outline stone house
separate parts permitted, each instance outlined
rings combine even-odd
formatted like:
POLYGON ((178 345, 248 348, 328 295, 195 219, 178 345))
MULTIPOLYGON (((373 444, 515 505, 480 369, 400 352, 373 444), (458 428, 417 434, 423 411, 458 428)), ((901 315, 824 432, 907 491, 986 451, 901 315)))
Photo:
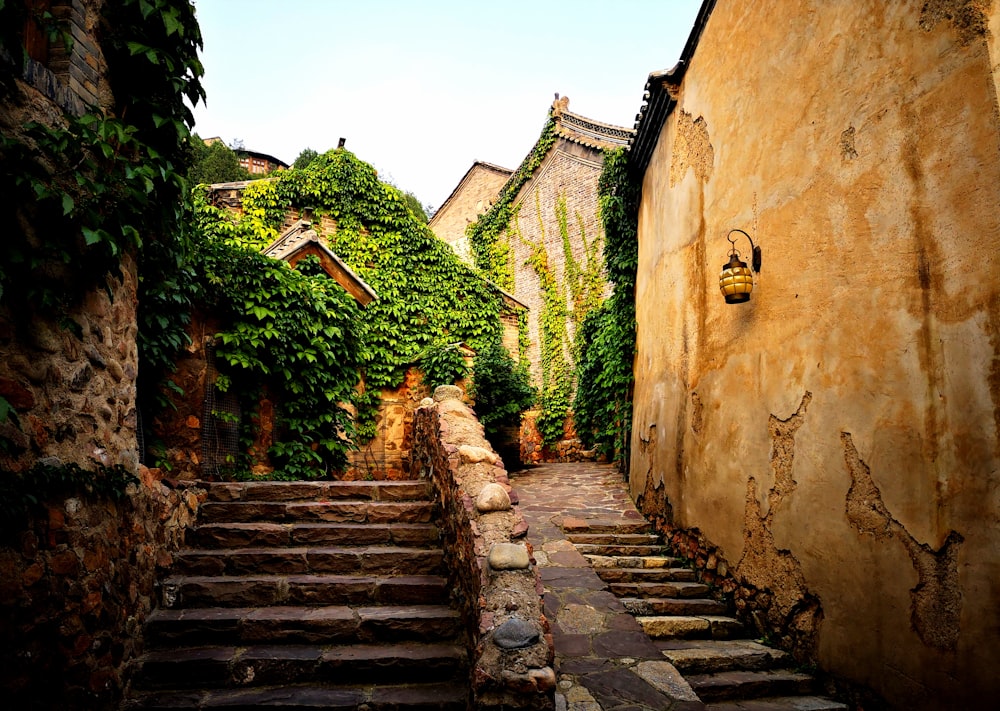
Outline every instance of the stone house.
POLYGON ((469 247, 466 232, 467 227, 477 220, 479 216, 488 211, 502 188, 512 175, 513 171, 487 162, 475 161, 445 201, 430 219, 428 225, 436 236, 451 245, 461 259, 471 264, 473 260, 469 247))
MULTIPOLYGON (((211 314, 195 312, 188 328, 189 345, 178 355, 171 379, 180 390, 167 393, 171 406, 160 411, 150 424, 151 435, 165 443, 164 463, 180 479, 217 478, 240 451, 237 423, 248 417, 256 422, 256 435, 251 449, 252 471, 262 476, 274 471, 267 453, 274 441, 275 410, 281 405, 266 385, 255 412, 243 412, 234 393, 220 393, 214 385, 218 374, 215 356, 216 334, 223 328, 218 319, 211 314)), ((283 232, 261 253, 274 259, 286 261, 294 268, 305 257, 315 257, 327 275, 364 307, 377 298, 376 292, 337 256, 312 228, 312 224, 296 211, 283 232)), ((217 204, 239 205, 241 191, 250 181, 214 185, 212 199, 217 204)))
MULTIPOLYGON (((919 3, 706 0, 677 67, 649 75, 646 100, 629 158, 641 189, 631 493, 716 580, 734 583, 738 608, 765 631, 826 671, 875 692, 896 709, 984 708, 1000 689, 1000 609, 1000 418, 1000 353, 996 237, 1000 229, 1000 103, 997 99, 1000 13, 996 3, 938 1, 919 3), (717 286, 734 228, 747 232, 763 253, 749 302, 728 305, 717 286)), ((736 232, 740 260, 750 262, 750 243, 736 232)))

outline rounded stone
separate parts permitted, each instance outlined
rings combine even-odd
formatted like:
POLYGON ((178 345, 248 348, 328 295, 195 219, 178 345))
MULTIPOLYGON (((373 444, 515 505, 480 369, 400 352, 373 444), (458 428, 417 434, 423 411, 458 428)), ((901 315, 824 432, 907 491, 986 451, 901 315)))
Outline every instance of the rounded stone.
POLYGON ((495 570, 521 570, 526 569, 530 566, 530 561, 527 549, 524 545, 512 543, 497 543, 491 549, 488 557, 488 561, 491 568, 495 570))
POLYGON ((498 457, 494 452, 487 448, 471 445, 460 445, 459 452, 462 460, 467 463, 477 463, 486 462, 490 464, 494 464, 498 461, 498 457))
POLYGON ((420 407, 425 407, 430 406, 434 404, 434 399, 430 397, 424 397, 420 403, 420 407))
POLYGON ((488 483, 481 490, 476 500, 476 508, 478 512, 483 513, 498 511, 508 511, 511 507, 511 500, 506 490, 500 484, 494 483, 488 483))
POLYGON ((433 396, 433 400, 437 402, 441 402, 446 400, 461 399, 462 395, 462 390, 458 386, 450 385, 440 385, 434 391, 433 396))
POLYGON ((536 643, 540 636, 536 627, 528 621, 515 617, 509 619, 497 627, 493 633, 493 642, 502 649, 518 649, 527 647, 536 643))

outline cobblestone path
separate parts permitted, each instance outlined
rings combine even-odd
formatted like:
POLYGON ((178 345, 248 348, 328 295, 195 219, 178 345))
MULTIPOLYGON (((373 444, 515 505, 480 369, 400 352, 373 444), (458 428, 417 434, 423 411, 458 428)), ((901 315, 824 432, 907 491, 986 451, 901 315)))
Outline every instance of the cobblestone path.
POLYGON ((543 465, 512 473, 512 484, 520 499, 519 507, 530 526, 528 535, 545 588, 545 615, 551 623, 559 678, 556 700, 558 711, 627 711, 654 710, 694 711, 705 707, 682 677, 657 648, 562 531, 606 526, 644 531, 649 527, 628 496, 622 477, 612 465, 585 463, 543 465))

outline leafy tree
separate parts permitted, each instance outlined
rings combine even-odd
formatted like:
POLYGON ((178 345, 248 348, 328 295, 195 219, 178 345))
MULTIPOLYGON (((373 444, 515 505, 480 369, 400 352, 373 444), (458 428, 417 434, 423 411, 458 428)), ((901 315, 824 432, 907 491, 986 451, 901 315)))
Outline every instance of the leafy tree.
POLYGON ((473 366, 472 394, 475 400, 476 411, 489 439, 500 433, 501 427, 517 424, 520 413, 534 404, 537 394, 531 384, 526 364, 517 364, 498 338, 493 338, 477 353, 473 366))
POLYGON ((316 150, 306 147, 308 148, 303 149, 293 163, 292 167, 296 169, 305 169, 319 154, 316 150))
POLYGON ((408 207, 415 217, 425 224, 429 221, 428 217, 424 208, 414 193, 407 191, 403 195, 405 201, 408 207))
POLYGON ((190 151, 192 156, 191 167, 187 176, 189 183, 194 185, 203 183, 207 184, 247 180, 251 177, 248 171, 240 165, 238 155, 221 141, 215 141, 209 146, 195 133, 189 140, 190 151))

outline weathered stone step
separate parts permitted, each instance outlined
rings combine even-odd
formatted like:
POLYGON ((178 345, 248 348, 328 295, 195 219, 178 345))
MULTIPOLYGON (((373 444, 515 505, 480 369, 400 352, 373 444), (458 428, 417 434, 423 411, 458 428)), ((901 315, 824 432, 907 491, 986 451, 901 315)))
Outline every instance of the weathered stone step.
POLYGON ((618 544, 574 544, 579 552, 584 555, 605 556, 663 556, 669 553, 669 549, 665 546, 660 544, 648 545, 618 544))
POLYGON ((165 579, 161 586, 161 608, 168 609, 187 607, 261 607, 271 605, 295 606, 300 605, 363 605, 380 604, 399 605, 422 604, 446 604, 448 595, 447 580, 440 576, 397 576, 393 577, 328 575, 308 575, 210 576, 172 576, 165 579))
POLYGON ((154 691, 144 695, 126 705, 127 711, 175 711, 179 709, 225 709, 229 711, 256 711, 264 708, 276 711, 322 710, 327 711, 355 711, 360 708, 366 708, 370 711, 402 711, 413 709, 428 711, 463 711, 467 709, 469 692, 465 682, 428 684, 364 686, 283 685, 278 687, 257 687, 246 689, 229 689, 186 691, 154 691))
POLYGON ((663 545, 661 538, 657 534, 649 533, 637 533, 633 534, 627 533, 574 533, 567 535, 567 539, 576 544, 609 545, 663 545))
POLYGON ((651 533, 651 526, 646 520, 623 520, 619 519, 609 520, 587 520, 568 518, 563 520, 562 527, 566 535, 572 535, 594 533, 631 534, 651 533))
POLYGON ((706 598, 665 598, 651 597, 649 598, 622 598, 621 602, 627 611, 635 616, 672 615, 724 615, 729 611, 724 603, 706 598))
POLYGON ((694 571, 688 568, 642 568, 620 567, 595 567, 595 571, 604 582, 648 582, 695 581, 696 577, 694 571))
POLYGON ((443 550, 387 546, 350 547, 308 547, 183 550, 174 555, 174 573, 184 575, 234 575, 330 573, 351 575, 376 574, 414 574, 419 575, 438 574, 442 572, 443 550))
POLYGON ((624 582, 620 583, 609 583, 608 587, 611 592, 618 597, 659 598, 691 598, 702 597, 708 594, 709 590, 708 586, 700 583, 692 582, 658 582, 654 583, 638 582, 624 582))
POLYGON ((207 502, 200 507, 199 521, 206 523, 235 522, 320 522, 343 523, 426 523, 431 522, 434 506, 430 501, 379 502, 375 501, 307 501, 275 502, 236 501, 232 502, 207 502))
POLYGON ((663 654, 680 672, 687 674, 703 674, 737 670, 758 670, 771 669, 788 663, 789 657, 787 653, 747 639, 734 640, 665 640, 657 643, 663 654))
POLYGON ((440 532, 433 523, 389 523, 371 524, 335 523, 289 523, 237 522, 200 525, 187 531, 185 541, 191 548, 231 548, 244 547, 322 545, 355 546, 369 545, 434 546, 439 545, 440 532))
POLYGON ((813 694, 815 690, 815 680, 811 675, 787 670, 764 670, 760 671, 731 671, 714 674, 700 674, 684 675, 688 682, 702 700, 706 702, 751 699, 765 697, 776 697, 813 694))
POLYGON ((814 696, 797 696, 793 697, 771 697, 738 701, 731 701, 707 704, 706 711, 847 711, 848 705, 827 698, 814 696))
POLYGON ((356 645, 342 646, 286 645, 238 647, 220 646, 166 649, 145 653, 137 662, 137 682, 142 689, 165 688, 224 688, 277 685, 287 683, 313 683, 339 679, 354 684, 381 683, 394 684, 455 681, 463 677, 467 664, 467 652, 459 645, 407 642, 387 645, 356 645))
POLYGON ((306 501, 351 499, 377 501, 395 501, 429 499, 431 495, 431 486, 428 480, 408 480, 404 481, 271 481, 249 482, 201 482, 197 484, 207 489, 209 502, 254 501, 306 501))
POLYGON ((670 556, 653 555, 643 556, 610 556, 589 554, 584 556, 593 568, 613 568, 617 567, 632 568, 668 568, 685 567, 686 561, 670 556))
POLYGON ((441 605, 415 605, 403 606, 388 605, 382 606, 352 608, 347 606, 280 606, 261 608, 196 608, 155 610, 147 619, 145 636, 150 645, 258 644, 262 643, 327 644, 390 642, 408 640, 433 641, 455 641, 462 635, 463 629, 460 614, 449 607, 441 605))
POLYGON ((648 636, 655 639, 689 639, 693 638, 710 639, 728 639, 733 638, 744 633, 744 628, 735 618, 724 616, 705 615, 701 616, 685 616, 672 615, 668 616, 641 616, 636 618, 640 625, 648 636))

